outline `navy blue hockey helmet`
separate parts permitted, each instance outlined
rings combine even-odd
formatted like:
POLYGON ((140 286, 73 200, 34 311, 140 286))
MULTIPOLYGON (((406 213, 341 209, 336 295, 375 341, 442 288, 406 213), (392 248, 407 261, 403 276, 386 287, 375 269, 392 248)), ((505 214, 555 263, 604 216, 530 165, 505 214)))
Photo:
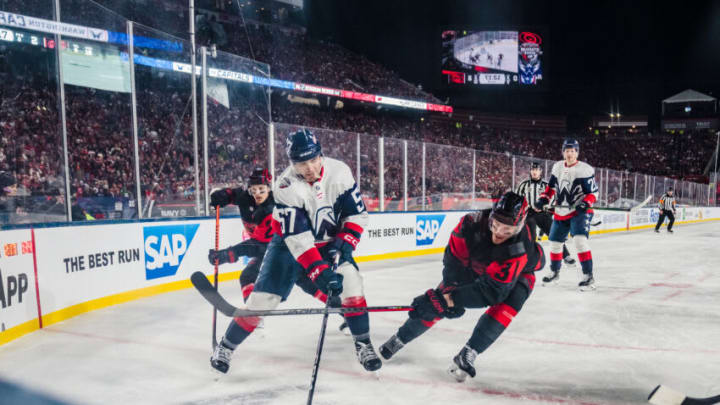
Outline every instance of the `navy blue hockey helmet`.
POLYGON ((293 163, 306 161, 312 159, 321 154, 321 146, 315 135, 310 131, 306 129, 301 129, 288 135, 286 143, 286 150, 288 157, 293 163))
POLYGON ((578 141, 577 140, 572 138, 569 138, 564 140, 562 147, 562 151, 563 151, 569 148, 574 148, 579 153, 580 146, 578 141))

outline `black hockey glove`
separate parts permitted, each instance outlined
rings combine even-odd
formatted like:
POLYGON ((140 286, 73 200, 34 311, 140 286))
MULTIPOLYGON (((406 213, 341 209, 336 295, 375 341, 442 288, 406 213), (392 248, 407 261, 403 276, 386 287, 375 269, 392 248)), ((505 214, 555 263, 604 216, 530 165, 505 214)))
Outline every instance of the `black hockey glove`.
POLYGON ((342 275, 334 272, 328 263, 324 261, 317 261, 308 273, 308 277, 323 291, 327 293, 330 297, 338 296, 342 293, 343 289, 342 283, 344 279, 342 275))
POLYGON ((535 208, 540 211, 544 210, 547 205, 549 205, 550 201, 547 197, 543 196, 537 200, 535 204, 535 208))
POLYGON ((413 319, 420 319, 426 321, 432 321, 438 318, 442 318, 447 316, 448 306, 441 289, 429 289, 424 294, 419 296, 414 299, 411 305, 413 310, 409 312, 409 317, 413 319))
POLYGON ((575 211, 581 214, 585 214, 590 207, 589 203, 586 202, 586 201, 582 201, 575 207, 575 211))
POLYGON ((210 263, 214 265, 216 260, 218 260, 218 264, 235 263, 238 259, 234 252, 232 248, 217 250, 211 249, 209 250, 208 259, 210 263))
POLYGON ((233 190, 228 188, 224 189, 217 190, 211 193, 210 198, 210 205, 214 207, 217 206, 224 207, 232 202, 233 190))

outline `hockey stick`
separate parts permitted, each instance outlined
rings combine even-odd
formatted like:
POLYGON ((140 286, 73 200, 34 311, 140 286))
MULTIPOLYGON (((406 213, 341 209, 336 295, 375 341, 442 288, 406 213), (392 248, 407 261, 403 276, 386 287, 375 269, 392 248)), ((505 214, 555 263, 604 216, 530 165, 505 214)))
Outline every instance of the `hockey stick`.
POLYGON ((273 310, 252 310, 242 309, 234 306, 224 299, 208 280, 203 273, 198 271, 191 275, 191 281, 194 286, 203 297, 220 312, 229 317, 275 316, 296 315, 308 315, 332 313, 373 312, 409 311, 413 308, 409 306, 387 306, 343 308, 304 308, 273 310))
POLYGON ((635 206, 630 209, 631 212, 634 212, 648 204, 652 199, 653 197, 653 195, 651 194, 641 203, 635 206))
MULTIPOLYGON (((316 351, 316 356, 314 362, 310 387, 308 395, 307 405, 312 405, 315 388, 323 346, 326 333, 327 324, 329 313, 325 311, 322 322, 321 329, 316 351)), ((336 254, 332 266, 332 273, 336 272, 340 257, 339 254, 336 254)), ((326 303, 326 310, 329 306, 331 301, 332 292, 328 291, 326 303)))
POLYGON ((658 405, 707 405, 720 403, 720 395, 706 398, 694 398, 688 397, 681 393, 671 388, 659 384, 649 395, 648 400, 651 404, 658 405))
MULTIPOLYGON (((212 332, 212 345, 214 350, 218 343, 216 335, 217 315, 217 308, 213 307, 212 332)), ((219 251, 219 213, 220 205, 215 206, 216 213, 215 234, 215 251, 219 251)), ((216 258, 214 266, 214 281, 213 288, 217 293, 218 289, 218 272, 219 260, 220 259, 216 258)))

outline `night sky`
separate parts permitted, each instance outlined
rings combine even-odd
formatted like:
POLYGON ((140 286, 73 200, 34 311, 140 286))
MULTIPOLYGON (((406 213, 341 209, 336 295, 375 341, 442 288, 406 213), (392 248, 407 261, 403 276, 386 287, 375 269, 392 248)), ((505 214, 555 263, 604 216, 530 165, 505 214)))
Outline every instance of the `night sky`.
POLYGON ((310 35, 319 38, 332 38, 340 44, 396 71, 404 79, 415 84, 420 83, 442 99, 449 97, 451 105, 496 112, 566 114, 570 125, 582 122, 591 116, 610 113, 611 104, 625 115, 649 115, 651 122, 659 120, 661 100, 689 87, 714 96, 720 95, 720 1, 653 2, 649 1, 502 1, 460 0, 455 1, 387 0, 306 0, 306 13, 310 35), (441 27, 503 28, 542 27, 546 29, 545 56, 547 85, 544 90, 516 90, 472 87, 467 90, 449 92, 441 86, 438 37, 441 27))

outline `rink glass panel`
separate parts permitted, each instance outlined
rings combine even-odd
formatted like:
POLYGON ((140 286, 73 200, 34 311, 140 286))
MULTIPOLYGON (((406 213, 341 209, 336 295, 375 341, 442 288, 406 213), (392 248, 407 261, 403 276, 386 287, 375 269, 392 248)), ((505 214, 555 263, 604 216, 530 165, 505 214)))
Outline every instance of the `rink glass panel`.
MULTIPOLYGON (((207 68, 206 75, 206 96, 205 104, 207 111, 209 189, 241 187, 247 189, 249 177, 255 167, 269 170, 268 159, 268 144, 269 102, 265 87, 246 82, 247 76, 235 75, 242 74, 264 77, 269 75, 268 65, 219 51, 213 53, 207 50, 206 57, 207 68)), ((203 151, 202 138, 202 92, 199 86, 198 94, 201 101, 199 109, 200 144, 199 148, 203 151)), ((222 213, 238 213, 237 206, 227 206, 222 213)), ((202 54, 198 50, 198 66, 202 66, 202 54)), ((199 187, 204 188, 204 178, 199 187)), ((205 165, 200 165, 201 174, 205 165)), ((201 163, 204 157, 200 154, 201 163)))
POLYGON ((403 201, 404 189, 404 168, 406 163, 404 159, 404 141, 400 139, 388 138, 384 138, 384 166, 383 170, 385 201, 385 211, 404 211, 403 201))
POLYGON ((431 209, 426 197, 426 204, 423 205, 423 164, 422 156, 423 152, 423 142, 407 140, 408 148, 408 163, 408 211, 419 211, 423 210, 423 206, 427 209, 431 209))
MULTIPOLYGON (((188 42, 143 25, 134 24, 135 56, 144 56, 144 63, 135 63, 135 80, 137 92, 137 102, 140 172, 143 200, 143 209, 147 217, 186 216, 197 215, 194 162, 195 154, 192 129, 192 106, 190 64, 190 46, 188 42), (142 37, 167 41, 168 47, 144 47, 138 40, 142 37), (178 63, 168 68, 165 61, 178 63)), ((198 118, 198 141, 201 146, 201 123, 198 118)), ((200 93, 200 83, 198 79, 198 101, 200 93)))
MULTIPOLYGON (((127 44, 107 43, 64 37, 62 43, 63 73, 65 85, 66 112, 71 199, 74 221, 92 217, 96 219, 127 219, 136 217, 137 211, 136 198, 130 69, 127 44)), ((127 19, 89 1, 61 1, 61 22, 99 28, 114 32, 126 33, 127 19)))
MULTIPOLYGON (((56 36, 51 34, 2 26, 4 39, 0 43, 0 58, 4 65, 0 72, 3 82, 0 94, 0 173, 2 177, 0 191, 0 224, 9 224, 65 221, 67 217, 65 190, 65 174, 62 143, 59 82, 56 36), (34 37, 38 45, 20 41, 20 36, 27 40, 30 36, 34 37)), ((54 21, 54 2, 50 0, 23 1, 19 0, 0 0, 0 10, 54 21)))
POLYGON ((426 195, 431 203, 431 210, 462 209, 469 208, 472 204, 473 149, 463 148, 438 144, 426 143, 425 171, 426 175, 426 195))
POLYGON ((608 207, 616 208, 620 208, 624 206, 621 198, 622 176, 622 172, 614 170, 606 170, 607 177, 606 181, 607 187, 607 201, 608 207))
POLYGON ((378 144, 379 136, 368 134, 360 134, 359 138, 360 146, 360 185, 361 193, 367 207, 368 211, 380 211, 379 198, 379 151, 378 144))
POLYGON ((512 156, 508 154, 504 154, 478 151, 476 154, 476 196, 486 200, 492 198, 492 196, 498 196, 512 189, 512 178, 513 174, 512 167, 512 156))

